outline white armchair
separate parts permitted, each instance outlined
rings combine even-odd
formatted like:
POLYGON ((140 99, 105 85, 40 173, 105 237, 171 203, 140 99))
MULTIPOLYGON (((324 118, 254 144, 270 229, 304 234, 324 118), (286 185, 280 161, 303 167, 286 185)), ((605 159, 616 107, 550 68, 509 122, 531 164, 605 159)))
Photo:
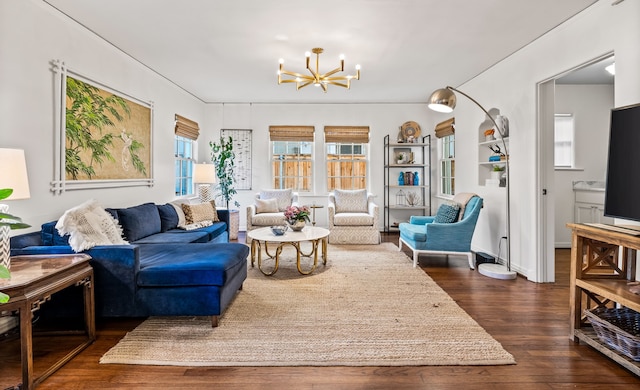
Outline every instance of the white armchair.
POLYGON ((366 190, 336 190, 329 194, 328 205, 330 235, 328 241, 332 244, 379 244, 381 240, 379 228, 379 209, 378 205, 374 203, 372 194, 366 192, 366 190))
MULTIPOLYGON (((277 225, 282 225, 284 222, 284 212, 286 208, 292 205, 297 205, 298 197, 298 193, 290 189, 271 189, 267 190, 263 190, 255 195, 255 203, 246 207, 246 232, 259 228, 277 225)), ((251 240, 247 237, 245 242, 250 243, 251 240)))

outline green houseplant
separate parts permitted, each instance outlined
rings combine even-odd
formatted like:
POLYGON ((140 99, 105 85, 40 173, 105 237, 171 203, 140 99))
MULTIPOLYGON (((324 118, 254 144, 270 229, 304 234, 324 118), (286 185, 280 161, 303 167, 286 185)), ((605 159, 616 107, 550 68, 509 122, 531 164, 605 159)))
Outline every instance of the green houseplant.
MULTIPOLYGON (((234 175, 235 161, 235 154, 233 150, 233 142, 232 137, 220 137, 219 143, 211 141, 209 144, 211 148, 211 160, 215 166, 217 179, 216 188, 219 192, 217 196, 223 199, 225 207, 229 209, 229 204, 234 196, 237 192, 234 187, 235 179, 234 175)), ((234 201, 234 206, 238 207, 241 205, 236 201, 234 201)))
MULTIPOLYGON (((30 227, 30 225, 22 222, 21 218, 7 213, 0 213, 0 227, 7 227, 11 229, 21 229, 30 227)), ((0 200, 8 198, 13 192, 13 189, 0 189, 0 200)), ((9 270, 4 266, 0 264, 0 278, 9 278, 10 274, 9 270)), ((8 301, 10 297, 4 293, 0 292, 0 304, 8 301)))

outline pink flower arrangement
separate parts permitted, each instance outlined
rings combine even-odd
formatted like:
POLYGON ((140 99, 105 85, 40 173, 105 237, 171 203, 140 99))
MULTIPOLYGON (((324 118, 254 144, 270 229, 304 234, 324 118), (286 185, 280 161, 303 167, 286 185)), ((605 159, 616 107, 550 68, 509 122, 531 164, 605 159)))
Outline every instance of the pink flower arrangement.
POLYGON ((303 221, 310 222, 309 214, 310 216, 310 208, 306 206, 300 206, 302 207, 294 206, 289 206, 285 211, 284 216, 287 221, 292 224, 298 221, 303 221))

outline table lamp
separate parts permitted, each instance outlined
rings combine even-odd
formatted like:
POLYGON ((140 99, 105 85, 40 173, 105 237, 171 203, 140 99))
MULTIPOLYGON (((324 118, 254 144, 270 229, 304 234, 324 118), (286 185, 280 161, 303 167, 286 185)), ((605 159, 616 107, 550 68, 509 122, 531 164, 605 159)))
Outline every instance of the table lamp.
POLYGON ((198 187, 199 197, 201 202, 208 202, 212 200, 211 191, 211 185, 216 183, 216 175, 215 166, 212 164, 201 163, 203 164, 194 164, 193 181, 195 184, 199 184, 198 187))

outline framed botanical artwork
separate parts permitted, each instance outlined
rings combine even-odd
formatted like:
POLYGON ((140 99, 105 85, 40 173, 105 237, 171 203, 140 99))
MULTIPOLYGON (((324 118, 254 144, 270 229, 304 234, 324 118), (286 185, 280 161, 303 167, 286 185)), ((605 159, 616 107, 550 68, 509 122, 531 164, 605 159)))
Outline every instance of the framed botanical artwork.
POLYGON ((70 190, 113 187, 138 186, 153 186, 153 104, 138 99, 114 89, 71 70, 61 61, 53 61, 53 68, 56 75, 56 112, 59 116, 56 121, 54 180, 51 184, 51 190, 58 193, 70 190))
POLYGON ((221 137, 232 137, 233 147, 235 155, 235 166, 234 170, 235 182, 235 189, 240 190, 252 190, 252 129, 221 129, 221 137))

